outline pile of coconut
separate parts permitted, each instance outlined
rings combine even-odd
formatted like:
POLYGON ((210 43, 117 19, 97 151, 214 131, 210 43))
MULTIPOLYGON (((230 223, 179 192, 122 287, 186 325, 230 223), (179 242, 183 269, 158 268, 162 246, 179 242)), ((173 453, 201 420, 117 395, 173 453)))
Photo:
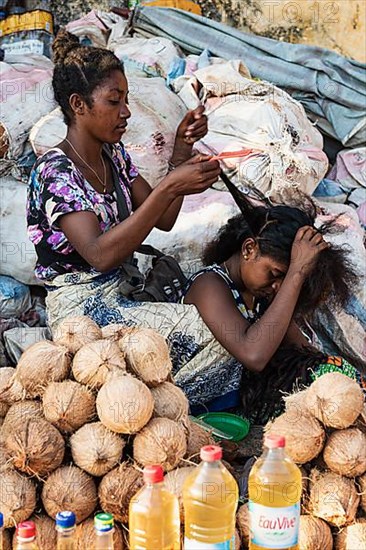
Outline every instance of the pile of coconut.
MULTIPOLYGON (((300 520, 300 550, 366 550, 366 412, 364 394, 357 382, 340 373, 327 373, 320 377, 307 389, 285 398, 286 411, 266 426, 266 432, 286 437, 286 452, 301 468, 303 475, 302 514, 300 520)), ((247 548, 249 534, 247 505, 243 505, 239 510, 237 520, 245 548, 247 548)))
POLYGON ((53 341, 42 341, 26 348, 16 368, 0 368, 0 510, 5 516, 5 549, 11 548, 12 529, 18 522, 33 518, 38 528, 39 550, 55 550, 54 520, 58 511, 71 510, 77 515, 77 549, 92 548, 93 526, 92 518, 97 511, 112 512, 117 524, 115 533, 117 550, 127 547, 128 531, 128 510, 130 499, 143 484, 142 470, 145 465, 161 464, 165 470, 168 487, 180 496, 184 480, 198 461, 201 446, 213 443, 212 436, 188 419, 189 404, 184 394, 171 380, 172 366, 167 343, 161 335, 150 329, 134 329, 114 324, 101 329, 87 317, 72 317, 62 322, 53 335, 53 341))

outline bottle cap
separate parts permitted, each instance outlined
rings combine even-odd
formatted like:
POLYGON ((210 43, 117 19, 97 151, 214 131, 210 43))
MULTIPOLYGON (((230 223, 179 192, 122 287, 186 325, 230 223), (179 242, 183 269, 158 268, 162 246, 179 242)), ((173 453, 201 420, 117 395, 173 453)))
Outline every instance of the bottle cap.
POLYGON ((73 512, 69 511, 63 511, 56 514, 56 526, 61 528, 68 529, 69 529, 75 526, 76 522, 75 514, 73 512))
POLYGON ((206 445, 201 448, 200 455, 201 460, 205 461, 206 462, 212 462, 216 461, 221 460, 222 456, 222 448, 216 445, 206 445))
POLYGON ((0 528, 2 528, 4 524, 4 518, 2 513, 0 511, 0 528))
POLYGON ((143 471, 143 475, 145 483, 153 483, 151 484, 162 482, 164 478, 164 473, 162 467, 159 465, 153 465, 149 466, 146 466, 143 471))
POLYGON ((36 526, 34 522, 32 521, 25 521, 20 523, 19 523, 16 529, 16 534, 18 538, 25 539, 33 539, 36 535, 36 526))
POLYGON ((100 513, 95 516, 94 521, 94 525, 96 530, 100 532, 107 532, 112 530, 114 526, 114 522, 113 515, 109 513, 100 513))
POLYGON ((266 435, 264 440, 264 444, 267 448, 272 449, 277 448, 281 448, 285 447, 285 438, 284 436, 276 435, 266 435))

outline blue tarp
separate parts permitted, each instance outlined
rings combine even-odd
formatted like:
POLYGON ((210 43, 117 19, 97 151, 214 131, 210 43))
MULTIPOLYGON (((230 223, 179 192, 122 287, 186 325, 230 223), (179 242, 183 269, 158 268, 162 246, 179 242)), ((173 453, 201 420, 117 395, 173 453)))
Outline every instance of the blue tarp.
POLYGON ((296 99, 302 103, 311 119, 316 120, 319 128, 339 141, 345 146, 360 146, 366 144, 366 65, 320 47, 282 42, 246 33, 218 22, 177 9, 140 7, 136 9, 132 22, 132 28, 146 35, 167 37, 178 45, 187 53, 199 54, 207 48, 212 55, 230 59, 241 59, 246 65, 253 76, 270 82, 289 92, 296 99))

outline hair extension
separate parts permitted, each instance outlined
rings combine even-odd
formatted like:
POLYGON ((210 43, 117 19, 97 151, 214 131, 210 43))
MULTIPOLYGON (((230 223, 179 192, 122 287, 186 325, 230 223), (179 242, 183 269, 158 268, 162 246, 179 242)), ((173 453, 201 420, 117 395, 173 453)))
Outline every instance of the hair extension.
POLYGON ((253 421, 261 422, 265 422, 270 418, 281 412, 284 408, 283 395, 287 393, 291 393, 299 387, 308 385, 311 381, 310 376, 310 372, 327 359, 327 355, 310 347, 306 347, 289 346, 279 348, 266 367, 261 373, 249 373, 247 382, 244 382, 245 374, 243 372, 242 397, 242 403, 244 414, 251 417, 253 421))

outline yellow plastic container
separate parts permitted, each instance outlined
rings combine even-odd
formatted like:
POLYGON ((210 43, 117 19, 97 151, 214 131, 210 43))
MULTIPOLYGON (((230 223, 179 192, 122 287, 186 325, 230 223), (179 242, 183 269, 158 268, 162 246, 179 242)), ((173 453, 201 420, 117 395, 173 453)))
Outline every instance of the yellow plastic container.
POLYGON ((201 16, 202 12, 200 6, 192 0, 142 0, 141 3, 142 6, 151 7, 158 7, 173 8, 182 10, 190 12, 201 16))
POLYGON ((255 463, 250 473, 248 482, 249 494, 249 504, 251 539, 249 546, 250 550, 299 550, 298 541, 302 481, 300 469, 296 465, 285 453, 285 438, 281 436, 267 435, 264 441, 264 453, 255 463))
POLYGON ((235 518, 238 501, 238 487, 234 478, 221 462, 222 450, 219 446, 210 445, 201 448, 201 464, 185 481, 183 489, 183 500, 185 516, 185 550, 233 550, 235 546, 235 518))
POLYGON ((161 466, 149 466, 144 468, 144 476, 145 486, 139 490, 130 502, 129 511, 129 539, 130 550, 150 550, 154 549, 165 550, 180 550, 180 522, 179 505, 177 497, 164 488, 164 474, 161 466))

